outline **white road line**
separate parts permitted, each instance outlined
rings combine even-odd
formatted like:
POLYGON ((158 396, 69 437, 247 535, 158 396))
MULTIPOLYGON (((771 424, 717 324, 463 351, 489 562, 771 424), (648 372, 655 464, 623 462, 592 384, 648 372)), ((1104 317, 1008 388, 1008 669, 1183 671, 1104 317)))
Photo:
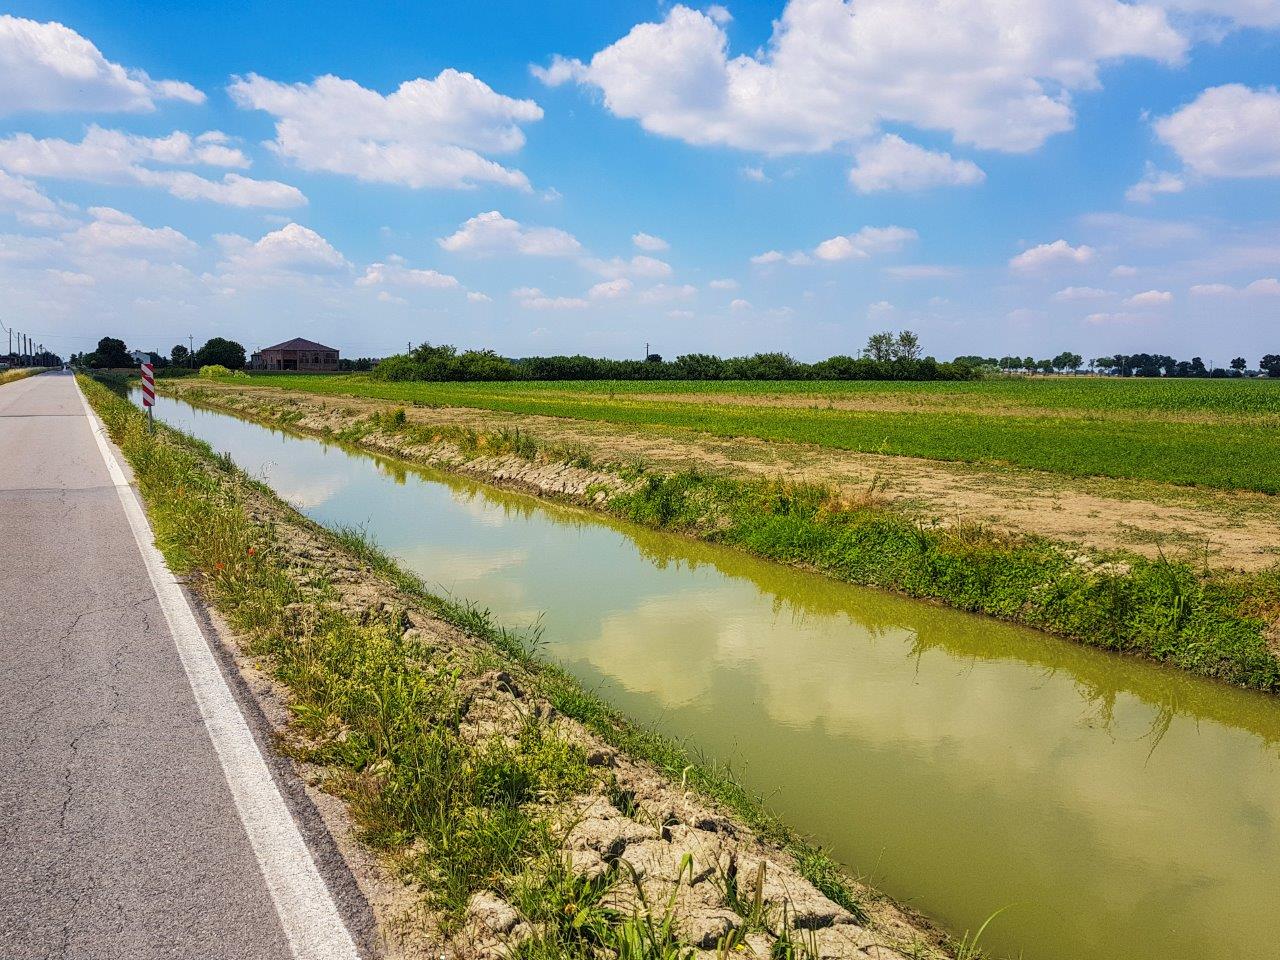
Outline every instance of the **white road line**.
POLYGON ((80 398, 101 454, 119 497, 234 799, 236 808, 260 867, 293 954, 299 960, 356 960, 360 956, 307 846, 278 789, 183 592, 154 543, 151 529, 138 499, 108 443, 105 428, 80 391, 80 398))

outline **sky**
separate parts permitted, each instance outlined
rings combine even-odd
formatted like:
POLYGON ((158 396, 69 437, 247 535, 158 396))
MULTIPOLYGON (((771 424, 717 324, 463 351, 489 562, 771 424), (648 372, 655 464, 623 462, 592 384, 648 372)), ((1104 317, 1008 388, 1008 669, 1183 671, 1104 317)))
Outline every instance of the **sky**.
POLYGON ((802 360, 857 353, 872 332, 913 329, 936 357, 1160 352, 1217 363, 1280 350, 1280 0, 782 0, 699 5, 641 2, 244 3, 45 2, 0 5, 0 319, 65 356, 112 334, 143 350, 226 336, 254 349, 299 335, 340 348, 345 356, 383 356, 424 341, 495 349, 508 357, 568 352, 620 357, 783 350, 802 360))

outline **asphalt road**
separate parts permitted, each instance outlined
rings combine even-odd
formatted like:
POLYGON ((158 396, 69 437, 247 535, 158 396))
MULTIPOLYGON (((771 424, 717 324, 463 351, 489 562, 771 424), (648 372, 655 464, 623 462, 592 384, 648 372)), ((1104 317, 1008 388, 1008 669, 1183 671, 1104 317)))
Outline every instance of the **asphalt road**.
MULTIPOLYGON (((261 844, 251 843, 225 769, 197 702, 118 493, 105 464, 71 375, 47 374, 0 386, 0 957, 18 958, 271 958, 343 956, 343 947, 302 950, 286 931, 278 886, 269 891, 261 844)), ((266 747, 261 722, 223 661, 218 661, 272 774, 266 787, 285 796, 290 830, 297 827, 357 943, 369 919, 343 863, 282 763, 266 747)))

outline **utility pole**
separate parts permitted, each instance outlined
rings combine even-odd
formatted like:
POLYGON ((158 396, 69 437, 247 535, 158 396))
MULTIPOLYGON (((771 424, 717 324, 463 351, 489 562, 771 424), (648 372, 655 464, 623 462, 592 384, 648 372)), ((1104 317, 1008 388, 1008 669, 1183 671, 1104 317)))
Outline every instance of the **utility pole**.
POLYGON ((189 368, 194 368, 193 335, 189 335, 189 341, 188 364, 189 368))

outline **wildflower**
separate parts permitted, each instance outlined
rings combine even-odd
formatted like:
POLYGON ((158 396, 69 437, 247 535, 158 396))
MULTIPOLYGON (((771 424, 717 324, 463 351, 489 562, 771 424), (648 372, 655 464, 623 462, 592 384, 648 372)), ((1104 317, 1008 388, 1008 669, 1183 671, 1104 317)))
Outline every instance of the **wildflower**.
POLYGON ((247 552, 250 557, 255 556, 256 550, 253 546, 249 546, 247 552))

